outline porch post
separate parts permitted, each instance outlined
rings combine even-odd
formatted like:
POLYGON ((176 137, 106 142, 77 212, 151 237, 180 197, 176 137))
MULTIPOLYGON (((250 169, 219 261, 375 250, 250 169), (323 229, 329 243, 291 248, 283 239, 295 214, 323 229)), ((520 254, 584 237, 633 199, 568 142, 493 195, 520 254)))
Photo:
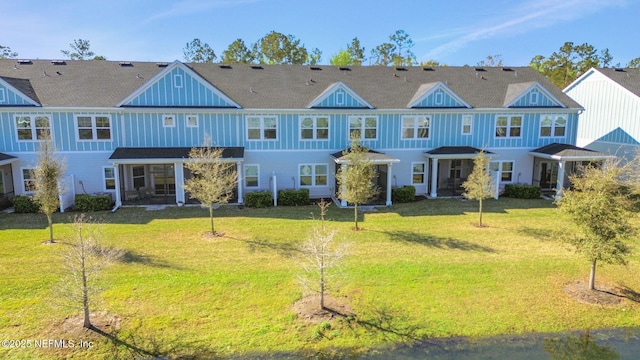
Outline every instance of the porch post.
POLYGON ((242 187, 244 176, 242 162, 243 161, 238 161, 237 163, 236 161, 237 173, 237 178, 238 198, 238 204, 242 204, 244 202, 243 197, 243 185, 242 187))
MULTIPOLYGON (((341 174, 345 174, 347 165, 344 163, 340 165, 342 170, 341 173, 341 174)), ((346 207, 347 205, 347 201, 343 199, 340 199, 341 201, 341 207, 346 207)), ((342 186, 341 189, 339 189, 341 197, 342 198, 342 196, 344 189, 342 186)))
POLYGON ((114 162, 113 167, 114 165, 115 186, 115 207, 121 207, 122 205, 121 194, 120 177, 119 172, 120 168, 120 164, 114 162))
POLYGON ((181 204, 179 203, 186 204, 185 197, 185 191, 184 187, 185 183, 184 178, 184 168, 183 163, 174 163, 174 174, 175 178, 176 196, 176 204, 181 204))
POLYGON ((392 163, 388 163, 387 174, 387 191, 386 206, 391 206, 392 204, 392 179, 393 181, 392 172, 392 163))
POLYGON ((565 170, 566 161, 562 160, 563 161, 559 161, 558 165, 557 184, 556 190, 556 194, 555 196, 556 200, 561 198, 562 196, 563 187, 565 170))
POLYGON ((432 161, 431 166, 431 186, 430 197, 433 198, 437 198, 437 194, 438 172, 438 161, 440 161, 436 158, 432 158, 431 161, 432 161))

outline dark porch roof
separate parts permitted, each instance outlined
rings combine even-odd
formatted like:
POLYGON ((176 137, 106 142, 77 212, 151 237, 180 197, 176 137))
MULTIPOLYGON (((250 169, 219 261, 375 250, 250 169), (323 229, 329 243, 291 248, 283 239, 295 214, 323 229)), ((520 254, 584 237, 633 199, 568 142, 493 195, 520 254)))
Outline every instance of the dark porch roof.
POLYGON ((11 155, 5 154, 0 152, 0 166, 3 165, 5 165, 18 160, 17 158, 11 155))
POLYGON ((541 147, 531 151, 530 154, 539 157, 550 159, 571 161, 582 160, 598 160, 615 157, 612 155, 583 148, 568 144, 557 143, 554 143, 541 147))
MULTIPOLYGON (((400 160, 384 154, 370 149, 368 149, 367 156, 368 160, 374 163, 386 163, 399 162, 400 160)), ((349 161, 344 154, 344 152, 350 150, 345 148, 345 150, 334 153, 329 156, 335 159, 336 163, 344 163, 349 161)))
MULTIPOLYGON (((440 157, 455 158, 461 158, 474 157, 483 150, 474 147, 466 146, 442 146, 425 152, 426 156, 436 158, 440 157)), ((494 153, 485 150, 484 153, 487 154, 492 154, 494 153)))
MULTIPOLYGON (((169 159, 188 159, 192 147, 141 147, 137 148, 131 147, 118 147, 109 158, 111 160, 136 160, 169 159)), ((244 157, 244 147, 224 147, 222 154, 222 158, 229 159, 238 159, 244 157)))

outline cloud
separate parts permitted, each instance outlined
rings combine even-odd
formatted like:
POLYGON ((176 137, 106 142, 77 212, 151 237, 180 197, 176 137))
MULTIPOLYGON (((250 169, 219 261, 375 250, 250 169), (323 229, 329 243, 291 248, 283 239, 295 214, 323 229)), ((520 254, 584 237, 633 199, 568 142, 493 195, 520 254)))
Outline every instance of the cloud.
POLYGON ((177 17, 200 13, 206 11, 217 8, 232 7, 241 6, 247 4, 255 3, 262 0, 187 0, 174 3, 168 9, 152 15, 144 21, 147 23, 162 19, 177 17))
POLYGON ((489 39, 496 37, 512 36, 532 31, 539 28, 549 27, 561 22, 566 22, 578 19, 607 7, 626 5, 626 0, 567 0, 563 1, 553 0, 540 0, 536 1, 529 1, 522 5, 512 9, 507 9, 498 16, 471 27, 459 27, 418 40, 454 39, 434 48, 421 58, 426 59, 436 59, 455 52, 472 42, 489 39), (505 12, 508 18, 505 19, 505 12))

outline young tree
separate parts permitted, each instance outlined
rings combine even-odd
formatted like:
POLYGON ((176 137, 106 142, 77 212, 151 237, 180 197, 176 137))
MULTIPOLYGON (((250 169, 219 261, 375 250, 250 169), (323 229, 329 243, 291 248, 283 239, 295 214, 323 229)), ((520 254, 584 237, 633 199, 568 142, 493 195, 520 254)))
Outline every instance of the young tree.
POLYGON ((7 46, 4 46, 0 45, 0 59, 9 59, 14 58, 18 56, 18 54, 17 52, 13 52, 11 48, 7 46))
POLYGON ((395 45, 396 53, 393 57, 393 62, 395 66, 401 66, 406 65, 411 66, 415 61, 415 55, 410 49, 415 45, 409 35, 403 30, 397 30, 394 34, 390 35, 389 40, 395 45))
POLYGON ((492 185, 492 179, 488 169, 489 160, 484 151, 480 151, 474 159, 474 165, 472 173, 468 177, 468 179, 461 185, 465 190, 464 196, 472 200, 477 200, 479 203, 479 227, 483 226, 482 218, 483 214, 483 200, 490 198, 495 196, 495 191, 492 185))
POLYGON ((352 56, 348 50, 340 49, 338 53, 333 56, 330 60, 330 64, 334 66, 350 66, 354 65, 354 60, 352 56))
MULTIPOLYGON (((90 50, 90 40, 77 39, 72 43, 70 45, 71 50, 61 50, 61 53, 67 57, 72 60, 89 60, 96 56, 94 52, 90 50)), ((104 59, 104 57, 100 56, 95 57, 104 59)))
POLYGON ((237 184, 238 175, 235 169, 235 163, 227 162, 222 159, 223 149, 210 147, 210 140, 206 139, 203 147, 196 147, 192 148, 189 154, 189 161, 185 163, 185 167, 191 171, 192 177, 186 180, 184 186, 185 190, 190 193, 190 197, 198 200, 209 208, 211 231, 212 236, 218 236, 214 228, 213 211, 215 206, 228 203, 237 184))
POLYGON ((255 57, 252 51, 248 49, 242 39, 238 38, 232 43, 228 47, 223 53, 222 62, 227 64, 240 63, 251 63, 254 61, 255 57))
MULTIPOLYGON (((632 220, 637 216, 633 209, 634 203, 629 195, 633 193, 623 180, 636 178, 633 173, 634 161, 622 166, 619 160, 605 162, 602 167, 594 165, 587 165, 579 172, 569 177, 574 188, 564 190, 562 196, 557 202, 560 211, 569 215, 570 220, 577 225, 578 231, 568 234, 568 240, 575 248, 577 252, 585 256, 591 264, 591 268, 589 280, 589 289, 595 289, 595 282, 596 266, 598 261, 611 264, 624 264, 631 250, 624 242, 637 233, 632 220)), ((638 183, 629 185, 636 187, 638 183)))
POLYGON ((53 215, 58 209, 60 205, 59 199, 61 194, 60 181, 65 170, 65 166, 62 160, 55 157, 56 150, 53 141, 47 136, 45 140, 40 143, 40 148, 38 152, 38 163, 33 171, 35 191, 34 198, 40 206, 40 211, 46 215, 48 222, 50 236, 49 243, 54 243, 53 224, 53 215))
POLYGON ((206 43, 202 43, 200 39, 196 38, 189 42, 188 42, 183 50, 184 58, 186 62, 203 63, 213 63, 216 58, 216 56, 212 48, 206 43))
POLYGON ((300 40, 291 35, 286 35, 273 31, 271 31, 257 42, 252 48, 257 60, 261 63, 272 64, 305 64, 309 59, 309 55, 307 50, 304 46, 300 44, 300 40))
POLYGON ((60 286, 56 290, 60 293, 61 298, 65 298, 72 307, 82 309, 84 315, 83 328, 93 329, 90 317, 90 309, 95 305, 96 295, 101 291, 97 285, 101 269, 123 256, 123 250, 110 249, 100 246, 98 230, 95 223, 83 214, 74 217, 73 232, 68 241, 68 246, 64 247, 61 254, 63 260, 64 274, 60 286))
POLYGON ((371 58, 375 60, 373 65, 387 66, 393 63, 395 50, 395 45, 391 43, 384 43, 375 47, 371 52, 371 58))
POLYGON ((339 273, 339 262, 348 254, 348 247, 346 244, 336 245, 334 240, 336 235, 336 231, 329 231, 325 229, 324 223, 326 211, 331 204, 323 200, 318 204, 320 208, 321 227, 314 227, 313 233, 303 244, 300 249, 301 257, 300 263, 304 271, 304 275, 299 276, 299 281, 304 287, 312 292, 319 294, 320 301, 319 305, 321 309, 325 309, 325 295, 328 290, 335 288, 335 284, 333 280, 339 273))
POLYGON ((338 183, 337 196, 338 198, 354 205, 354 217, 355 225, 354 230, 361 230, 358 226, 358 206, 365 203, 372 197, 378 193, 378 189, 375 183, 376 172, 374 164, 367 159, 368 150, 361 145, 357 137, 353 137, 351 144, 351 148, 342 152, 347 163, 340 167, 336 175, 338 183))
POLYGON ((347 45, 347 50, 353 60, 353 65, 358 66, 362 65, 366 59, 364 54, 365 52, 365 48, 361 46, 359 39, 356 36, 348 46, 347 45))

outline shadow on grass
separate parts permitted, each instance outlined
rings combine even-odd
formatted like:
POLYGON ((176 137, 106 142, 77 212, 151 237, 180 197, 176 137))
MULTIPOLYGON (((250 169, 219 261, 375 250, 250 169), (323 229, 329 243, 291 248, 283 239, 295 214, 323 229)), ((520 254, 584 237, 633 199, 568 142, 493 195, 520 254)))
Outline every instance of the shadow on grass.
POLYGON ((362 315, 357 316, 355 320, 349 323, 352 328, 361 327, 368 331, 381 335, 385 340, 395 342, 401 341, 403 342, 420 340, 421 338, 418 333, 419 326, 412 324, 411 318, 396 307, 387 303, 381 302, 370 305, 365 308, 362 315))
POLYGON ((109 340, 112 347, 110 355, 112 359, 162 358, 181 359, 222 359, 215 350, 202 345, 185 342, 183 339, 172 339, 169 341, 151 336, 144 338, 136 334, 140 331, 137 329, 127 334, 121 334, 119 330, 115 330, 109 333, 95 327, 90 329, 109 340))
POLYGON ((621 285, 618 289, 619 295, 631 301, 638 303, 640 303, 640 293, 636 291, 631 289, 625 285, 621 285))
POLYGON ((565 237, 561 231, 557 231, 546 229, 535 228, 527 227, 522 227, 516 231, 520 234, 534 238, 541 241, 562 241, 565 237))
POLYGON ((410 231, 397 230, 395 231, 381 231, 394 241, 401 241, 411 243, 442 249, 448 249, 466 251, 478 251, 492 253, 497 252, 492 248, 452 238, 439 237, 427 234, 423 234, 410 231))
POLYGON ((122 256, 118 258, 117 262, 125 264, 137 264, 161 268, 170 268, 174 269, 183 270, 184 268, 175 264, 171 264, 163 260, 155 258, 151 256, 146 255, 142 255, 130 250, 125 250, 122 256))
POLYGON ((233 237, 225 236, 226 238, 238 241, 248 246, 250 252, 269 250, 274 251, 280 255, 280 256, 288 258, 292 257, 296 254, 300 253, 299 244, 297 243, 276 243, 263 239, 242 239, 233 237))

